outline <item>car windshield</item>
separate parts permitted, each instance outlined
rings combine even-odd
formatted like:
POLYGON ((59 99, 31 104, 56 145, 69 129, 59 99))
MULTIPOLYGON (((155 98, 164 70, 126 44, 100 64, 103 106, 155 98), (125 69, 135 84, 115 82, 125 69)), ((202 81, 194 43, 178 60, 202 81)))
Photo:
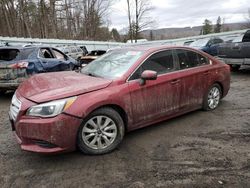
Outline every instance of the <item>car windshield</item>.
POLYGON ((143 52, 144 51, 132 50, 115 50, 110 52, 109 52, 97 59, 92 62, 85 67, 81 70, 82 73, 87 75, 100 77, 112 79, 118 78, 124 75, 128 70, 141 56, 143 52))
POLYGON ((201 47, 206 46, 208 42, 210 39, 208 38, 204 38, 206 39, 201 39, 193 42, 193 43, 190 44, 191 47, 201 47))

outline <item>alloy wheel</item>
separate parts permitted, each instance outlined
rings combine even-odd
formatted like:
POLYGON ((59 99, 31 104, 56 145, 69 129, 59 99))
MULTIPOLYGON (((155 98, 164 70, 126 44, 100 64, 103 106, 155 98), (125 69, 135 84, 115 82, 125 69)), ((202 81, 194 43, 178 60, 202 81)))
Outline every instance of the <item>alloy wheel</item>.
POLYGON ((86 122, 83 127, 82 132, 82 138, 84 142, 89 148, 97 150, 104 149, 110 146, 114 141, 117 136, 117 131, 118 133, 117 127, 115 123, 110 117, 98 115, 93 117, 86 122))
POLYGON ((210 109, 214 109, 218 106, 220 99, 220 91, 218 87, 212 87, 210 91, 209 90, 208 99, 208 105, 210 109))

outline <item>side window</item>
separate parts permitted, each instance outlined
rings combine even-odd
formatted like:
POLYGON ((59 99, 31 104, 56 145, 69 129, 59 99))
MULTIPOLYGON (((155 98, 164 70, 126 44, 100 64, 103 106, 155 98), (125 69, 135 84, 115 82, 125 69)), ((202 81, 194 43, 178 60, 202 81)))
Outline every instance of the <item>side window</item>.
POLYGON ((49 49, 45 48, 41 48, 39 51, 39 57, 44 58, 53 58, 53 56, 50 51, 49 49))
POLYGON ((223 42, 223 40, 221 39, 214 39, 214 44, 218 44, 223 42))
POLYGON ((160 52, 154 54, 145 61, 136 71, 131 77, 130 80, 139 79, 143 71, 148 70, 152 70, 157 72, 158 74, 158 75, 173 71, 174 69, 174 65, 173 52, 172 50, 169 50, 160 52))
POLYGON ((186 51, 186 50, 177 49, 176 52, 177 56, 179 61, 180 69, 183 69, 190 68, 189 61, 186 51))
POLYGON ((82 49, 78 47, 77 49, 79 53, 83 53, 82 49))
POLYGON ((64 54, 63 54, 60 52, 54 49, 52 50, 54 54, 56 59, 63 60, 65 60, 64 54))
POLYGON ((177 51, 176 49, 178 60, 179 60, 180 68, 181 69, 185 69, 195 67, 202 65, 209 64, 209 63, 208 59, 200 54, 197 53, 192 51, 178 49, 177 51))
POLYGON ((77 53, 77 49, 75 47, 71 47, 71 52, 73 53, 77 53))

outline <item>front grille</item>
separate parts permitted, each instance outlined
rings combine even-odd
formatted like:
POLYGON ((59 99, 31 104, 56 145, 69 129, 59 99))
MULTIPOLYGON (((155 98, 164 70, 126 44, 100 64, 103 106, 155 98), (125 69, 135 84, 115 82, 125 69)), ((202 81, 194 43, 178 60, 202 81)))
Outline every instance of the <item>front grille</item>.
POLYGON ((12 99, 10 108, 10 112, 11 120, 12 118, 15 122, 18 115, 21 108, 21 103, 17 98, 15 94, 14 94, 12 99))
POLYGON ((33 140, 35 143, 37 145, 44 148, 53 148, 57 147, 57 146, 53 144, 46 141, 40 140, 33 140))

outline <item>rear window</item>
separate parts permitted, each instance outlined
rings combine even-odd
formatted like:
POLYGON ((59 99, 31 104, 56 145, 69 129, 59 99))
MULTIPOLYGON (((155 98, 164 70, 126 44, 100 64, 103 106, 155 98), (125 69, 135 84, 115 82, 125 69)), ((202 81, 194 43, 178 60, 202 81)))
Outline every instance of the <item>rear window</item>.
POLYGON ((0 61, 10 61, 15 60, 18 56, 20 52, 18 49, 0 49, 0 61))

